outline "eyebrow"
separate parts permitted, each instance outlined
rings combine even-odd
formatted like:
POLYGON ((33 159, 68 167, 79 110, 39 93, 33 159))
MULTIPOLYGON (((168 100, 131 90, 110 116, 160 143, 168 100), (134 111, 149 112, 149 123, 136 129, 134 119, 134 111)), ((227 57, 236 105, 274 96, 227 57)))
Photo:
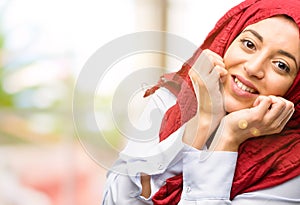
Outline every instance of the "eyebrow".
MULTIPOLYGON (((287 57, 291 59, 295 62, 296 67, 298 68, 298 65, 296 59, 293 55, 288 52, 283 50, 279 50, 278 53, 287 57)), ((245 30, 241 33, 249 32, 251 33, 262 42, 263 42, 263 38, 259 33, 254 30, 250 29, 247 29, 245 30)))
POLYGON ((295 63, 297 69, 298 67, 297 62, 295 57, 291 54, 290 53, 283 50, 279 50, 278 53, 284 55, 289 58, 293 60, 295 63))
POLYGON ((250 29, 247 29, 245 30, 241 33, 250 32, 251 33, 256 37, 262 42, 263 42, 263 38, 259 33, 254 30, 250 29))

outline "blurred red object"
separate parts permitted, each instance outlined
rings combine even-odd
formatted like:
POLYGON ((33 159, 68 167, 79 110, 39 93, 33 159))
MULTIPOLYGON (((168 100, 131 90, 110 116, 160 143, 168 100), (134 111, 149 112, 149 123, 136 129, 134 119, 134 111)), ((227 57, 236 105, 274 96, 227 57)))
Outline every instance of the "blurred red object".
MULTIPOLYGON (((54 146, 20 146, 1 148, 1 152, 5 152, 6 160, 10 168, 15 173, 17 178, 22 186, 42 194, 48 198, 51 205, 97 205, 101 202, 102 192, 102 188, 104 184, 106 171, 89 158, 82 148, 77 145, 62 144, 54 146)), ((27 203, 23 201, 22 205, 27 203)))

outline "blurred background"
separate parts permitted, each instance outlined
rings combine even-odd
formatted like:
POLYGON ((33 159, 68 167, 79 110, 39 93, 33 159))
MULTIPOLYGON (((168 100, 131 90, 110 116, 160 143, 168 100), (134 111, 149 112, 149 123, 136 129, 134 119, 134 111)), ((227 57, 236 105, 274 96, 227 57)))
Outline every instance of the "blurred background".
MULTIPOLYGON (((107 168, 96 162, 79 140, 74 129, 72 110, 72 99, 77 77, 88 58, 99 48, 105 44, 124 35, 140 31, 165 31, 178 35, 199 46, 219 18, 230 8, 242 0, 211 0, 207 1, 197 0, 50 0, 0 0, 0 182, 0 205, 95 205, 101 203, 103 187, 107 168)), ((108 82, 104 87, 107 89, 97 103, 100 114, 107 111, 113 93, 108 82)), ((113 126, 108 124, 105 130, 107 136, 112 138, 111 143, 121 150, 120 135, 113 126)), ((165 56, 149 56, 151 64, 167 68, 165 56)), ((117 157, 112 155, 101 144, 96 151, 113 161, 117 157)), ((99 136, 99 130, 88 129, 83 133, 87 136, 99 136)), ((179 69, 175 63, 174 70, 179 69)))

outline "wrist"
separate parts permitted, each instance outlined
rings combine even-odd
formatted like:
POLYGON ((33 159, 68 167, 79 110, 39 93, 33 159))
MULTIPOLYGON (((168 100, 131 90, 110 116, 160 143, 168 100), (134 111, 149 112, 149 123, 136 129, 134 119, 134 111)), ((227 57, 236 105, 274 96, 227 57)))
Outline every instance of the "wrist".
POLYGON ((226 151, 237 152, 240 144, 239 140, 240 136, 237 135, 238 132, 231 129, 231 127, 225 126, 224 120, 223 120, 218 128, 218 129, 212 142, 209 148, 210 150, 221 151, 226 151))
POLYGON ((239 147, 239 143, 238 143, 231 138, 230 137, 226 137, 222 136, 219 141, 215 146, 214 148, 212 147, 215 151, 224 151, 237 152, 239 147))
POLYGON ((144 198, 149 198, 151 194, 151 182, 150 184, 151 177, 152 176, 148 175, 142 173, 140 178, 142 187, 141 196, 146 197, 144 198))
POLYGON ((196 116, 189 121, 186 126, 183 138, 183 142, 194 147, 194 148, 201 149, 206 142, 207 140, 210 135, 211 121, 211 117, 210 115, 202 114, 197 113, 196 116))

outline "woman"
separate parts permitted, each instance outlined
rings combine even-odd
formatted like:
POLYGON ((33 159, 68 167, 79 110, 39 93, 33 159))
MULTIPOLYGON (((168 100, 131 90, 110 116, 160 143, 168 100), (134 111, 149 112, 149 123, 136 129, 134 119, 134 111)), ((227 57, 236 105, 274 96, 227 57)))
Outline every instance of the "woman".
POLYGON ((186 145, 179 150, 174 157, 161 164, 155 169, 144 164, 144 171, 136 172, 131 172, 131 160, 120 160, 117 164, 127 164, 127 170, 130 176, 119 175, 111 172, 109 175, 103 204, 239 204, 300 204, 299 178, 300 172, 299 92, 297 88, 299 84, 300 44, 299 36, 300 18, 300 0, 246 0, 229 11, 219 20, 202 45, 188 62, 184 64, 181 70, 174 74, 168 75, 156 86, 148 91, 145 95, 160 95, 168 105, 162 123, 160 133, 160 144, 174 139, 174 135, 181 137, 181 131, 185 129, 184 139, 190 146, 186 145), (215 102, 213 97, 220 97, 218 79, 220 79, 224 98, 215 102), (200 151, 206 146, 215 152, 200 151), (215 87, 211 87, 209 82, 214 82, 215 87), (168 88, 168 94, 161 91, 168 88), (171 93, 175 95, 174 99, 170 99, 171 93), (200 95, 199 103, 195 100, 200 95), (205 56, 210 59, 209 64, 205 56))

